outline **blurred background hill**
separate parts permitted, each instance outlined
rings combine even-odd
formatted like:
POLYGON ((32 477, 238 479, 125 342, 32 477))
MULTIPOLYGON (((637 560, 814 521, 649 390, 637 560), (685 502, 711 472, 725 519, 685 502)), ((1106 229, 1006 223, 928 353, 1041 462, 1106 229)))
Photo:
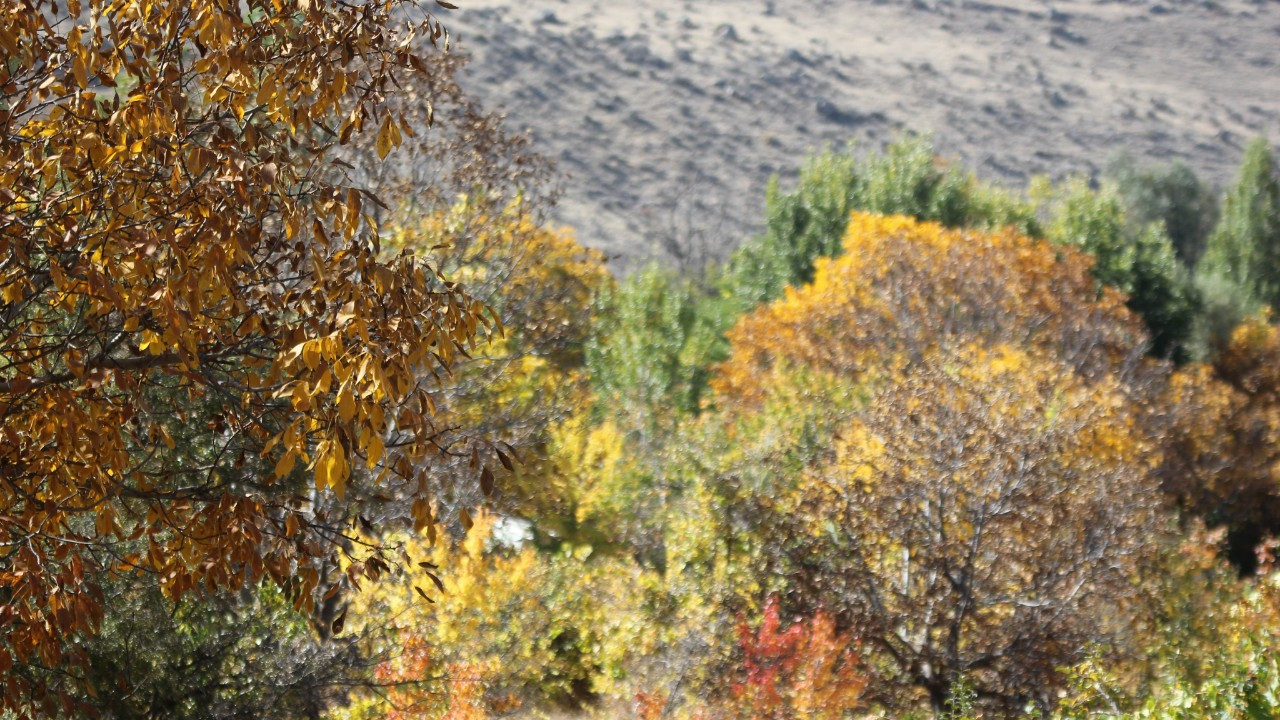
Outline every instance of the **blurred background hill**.
POLYGON ((870 153, 904 132, 931 133, 940 154, 960 159, 983 178, 1022 187, 1031 176, 1095 175, 1122 148, 1140 164, 1182 161, 1211 183, 1224 186, 1236 170, 1246 141, 1260 134, 1280 138, 1280 5, 1274 2, 1157 0, 708 0, 679 2, 587 0, 533 3, 472 0, 450 15, 450 27, 471 57, 469 91, 489 106, 501 108, 560 166, 564 192, 555 220, 576 228, 583 243, 606 251, 617 270, 654 256, 692 264, 723 255, 752 233, 769 176, 780 173, 785 189, 806 153, 828 143, 870 153))

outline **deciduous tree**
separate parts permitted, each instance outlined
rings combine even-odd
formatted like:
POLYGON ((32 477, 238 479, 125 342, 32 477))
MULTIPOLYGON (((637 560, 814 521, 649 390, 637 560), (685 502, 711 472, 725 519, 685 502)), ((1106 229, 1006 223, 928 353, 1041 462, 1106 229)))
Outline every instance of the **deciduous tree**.
POLYGON ((345 178, 331 148, 362 132, 376 134, 375 152, 384 157, 416 129, 385 108, 399 75, 428 69, 416 47, 448 40, 439 21, 412 0, 369 2, 130 2, 15 0, 2 7, 0 82, 0 475, 0 657, 2 706, 19 713, 56 711, 59 685, 82 656, 71 641, 94 631, 102 607, 95 576, 109 570, 154 572, 171 598, 197 589, 237 588, 269 578, 302 608, 323 592, 322 567, 341 551, 356 556, 349 575, 378 574, 387 567, 376 546, 362 549, 352 541, 353 506, 334 500, 355 492, 409 498, 419 523, 430 526, 435 487, 422 459, 472 449, 442 443, 433 416, 432 384, 493 323, 482 307, 422 256, 380 253, 381 232, 371 210, 380 200, 345 178))
POLYGON ((762 397, 770 369, 805 368, 858 380, 881 367, 908 364, 953 341, 1042 347, 1085 375, 1137 372, 1146 339, 1141 325, 1124 306, 1124 296, 1111 289, 1097 289, 1088 255, 1069 248, 1056 249, 1012 231, 993 232, 952 229, 899 216, 889 217, 853 214, 846 233, 844 254, 835 260, 819 260, 813 284, 788 290, 783 298, 743 318, 729 333, 733 352, 712 382, 721 403, 750 403, 762 397))

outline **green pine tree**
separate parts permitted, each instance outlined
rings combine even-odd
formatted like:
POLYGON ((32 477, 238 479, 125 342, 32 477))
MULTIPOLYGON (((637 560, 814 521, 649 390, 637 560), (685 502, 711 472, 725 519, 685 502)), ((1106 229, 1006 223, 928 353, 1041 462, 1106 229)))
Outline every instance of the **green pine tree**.
POLYGON ((1250 144, 1245 153, 1237 183, 1229 190, 1224 199, 1221 218, 1209 241, 1198 269, 1201 276, 1216 278, 1238 286, 1250 296, 1261 302, 1275 307, 1280 305, 1280 182, 1277 178, 1276 163, 1269 144, 1265 139, 1259 138, 1250 144))

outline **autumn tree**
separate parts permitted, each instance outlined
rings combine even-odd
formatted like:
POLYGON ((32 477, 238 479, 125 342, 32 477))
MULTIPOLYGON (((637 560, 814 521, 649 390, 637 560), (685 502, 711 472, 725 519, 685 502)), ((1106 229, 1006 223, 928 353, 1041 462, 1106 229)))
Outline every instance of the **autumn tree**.
POLYGON ((976 179, 936 155, 933 144, 922 138, 905 138, 888 146, 883 152, 858 159, 852 154, 826 151, 806 160, 793 191, 782 193, 777 178, 771 180, 765 199, 765 232, 747 241, 729 260, 722 284, 741 313, 781 295, 786 286, 811 282, 816 259, 840 254, 849 214, 854 211, 889 215, 898 214, 939 222, 950 227, 970 226, 996 229, 1011 225, 1031 234, 1039 230, 1033 207, 1002 191, 982 185, 976 179))
POLYGON ((321 569, 345 552, 348 578, 381 574, 389 564, 376 544, 360 545, 351 533, 361 497, 406 498, 420 527, 433 523, 432 499, 442 490, 422 461, 445 453, 472 457, 475 474, 497 458, 463 437, 446 444, 432 419, 434 382, 492 325, 491 315, 420 253, 384 253, 373 207, 380 201, 333 164, 333 146, 374 133, 374 151, 383 157, 416 130, 385 106, 400 76, 428 69, 416 46, 448 40, 439 21, 412 0, 351 4, 318 0, 290 6, 268 0, 239 3, 23 1, 5 7, 0 45, 9 61, 0 71, 0 293, 4 299, 0 366, 0 507, 3 706, 21 715, 71 710, 62 689, 86 658, 71 641, 95 632, 103 599, 97 579, 103 571, 154 572, 167 596, 274 582, 299 609, 328 592, 321 569))
POLYGON ((853 214, 844 239, 844 254, 834 260, 819 260, 813 284, 790 290, 780 299, 745 317, 728 333, 733 352, 712 381, 720 403, 750 404, 764 395, 764 375, 789 368, 806 368, 858 380, 880 367, 913 362, 954 339, 1045 348, 1086 376, 1107 372, 1137 372, 1146 338, 1140 323, 1124 306, 1124 296, 1110 289, 1098 290, 1087 254, 1068 248, 1058 249, 1012 231, 992 232, 950 229, 906 218, 853 214))
POLYGON ((1166 402, 1173 422, 1162 474, 1166 489, 1190 515, 1197 516, 1212 527, 1225 527, 1227 556, 1246 574, 1256 570, 1256 549, 1267 537, 1280 535, 1280 485, 1274 472, 1280 459, 1276 452, 1280 435, 1280 330, 1264 315, 1246 319, 1232 333, 1227 344, 1210 364, 1189 367, 1175 375, 1168 389, 1166 402))
MULTIPOLYGON (((581 395, 581 383, 571 377, 590 318, 581 311, 590 305, 594 281, 606 275, 593 256, 562 233, 540 229, 534 222, 550 198, 543 185, 550 166, 457 85, 463 56, 455 51, 433 57, 432 73, 402 76, 393 105, 418 132, 380 163, 373 134, 355 135, 339 152, 347 170, 387 201, 388 207, 371 206, 381 214, 383 253, 408 249, 432 252, 436 266, 497 312, 509 329, 503 337, 490 336, 456 361, 432 393, 436 426, 454 438, 483 437, 508 443, 526 458, 537 458, 549 423, 581 395), (435 168, 427 175, 402 175, 404 155, 435 168), (425 107, 429 102, 434 122, 428 127, 425 107), (577 267, 590 269, 578 280, 577 267)), ((349 689, 379 682, 370 671, 381 661, 366 633, 352 632, 351 623, 335 638, 332 625, 353 601, 354 583, 340 581, 341 568, 333 561, 319 564, 322 585, 330 586, 311 613, 297 613, 284 593, 276 591, 202 593, 174 603, 162 597, 157 576, 147 573, 104 578, 104 615, 99 633, 82 644, 91 663, 87 679, 98 696, 78 695, 97 709, 123 716, 210 717, 291 717, 341 706, 349 689), (140 642, 154 635, 165 642, 140 642)), ((452 489, 434 508, 444 518, 474 503, 483 491, 470 482, 469 458, 440 455, 423 459, 437 481, 452 489)), ((346 501, 379 527, 398 527, 413 507, 397 498, 375 502, 351 492, 346 501)), ((528 514, 547 504, 540 487, 516 484, 499 469, 498 504, 528 514)))
POLYGON ((746 622, 740 622, 737 629, 744 671, 733 687, 737 708, 745 717, 758 719, 801 717, 819 720, 838 720, 860 706, 861 697, 868 682, 857 647, 859 643, 850 633, 836 632, 834 619, 827 612, 820 610, 811 618, 795 622, 784 628, 781 621, 778 598, 772 596, 765 602, 759 626, 753 630, 746 622))
POLYGON ((345 718, 458 717, 459 706, 475 705, 482 718, 523 706, 579 703, 590 697, 610 675, 618 675, 619 649, 611 639, 639 633, 635 591, 644 573, 638 566, 602 556, 593 558, 590 547, 566 548, 565 552, 546 553, 511 534, 512 526, 493 514, 481 512, 459 543, 428 543, 420 534, 405 539, 413 555, 424 559, 379 582, 353 599, 352 620, 369 656, 378 658, 377 682, 353 689, 353 702, 338 715, 345 718))
POLYGON ((1143 410, 1162 384, 1162 370, 1142 355, 1146 336, 1119 293, 1097 287, 1087 255, 1008 232, 961 231, 899 217, 853 215, 842 256, 818 262, 814 282, 745 317, 730 333, 734 350, 711 383, 739 448, 714 469, 733 547, 796 612, 826 608, 841 626, 860 633, 873 677, 867 691, 871 700, 903 708, 921 697, 940 709, 958 678, 966 678, 988 708, 1011 713, 1032 699, 1046 706, 1061 681, 1057 667, 1080 658, 1097 637, 1124 640, 1124 615, 1145 551, 1160 544, 1157 425, 1143 410), (778 413, 779 398, 800 398, 778 413), (809 413, 784 410, 799 402, 809 413))
POLYGON ((1016 712, 1030 700, 1049 708, 1061 665, 1081 661, 1091 644, 1104 643, 1118 651, 1127 645, 1124 615, 1136 609, 1136 586, 1144 558, 1159 546, 1161 497, 1152 470, 1157 455, 1124 402, 1124 391, 1111 380, 1088 382, 1058 361, 1007 348, 964 349, 929 357, 883 380, 867 406, 840 435, 833 462, 817 467, 800 490, 805 499, 793 537, 814 538, 796 549, 821 597, 839 599, 845 618, 892 668, 879 678, 884 693, 901 686, 924 688, 933 707, 940 708, 962 677, 985 703, 1016 712))

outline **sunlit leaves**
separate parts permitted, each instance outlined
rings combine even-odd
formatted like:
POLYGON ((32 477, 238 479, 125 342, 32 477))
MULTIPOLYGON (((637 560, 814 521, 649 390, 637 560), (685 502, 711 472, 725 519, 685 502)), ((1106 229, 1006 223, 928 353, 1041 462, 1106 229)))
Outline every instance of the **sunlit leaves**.
POLYGON ((1098 292, 1087 256, 1013 233, 957 230, 904 218, 854 214, 846 232, 844 256, 819 260, 813 284, 788 290, 780 300, 744 318, 729 334, 734 351, 712 383, 725 403, 758 402, 768 369, 798 365, 859 379, 881 366, 899 366, 956 340, 1038 346, 1057 352, 1086 374, 1122 365, 1141 351, 1146 337, 1116 291, 1098 292))
MULTIPOLYGON (((72 2, 69 15, 49 1, 29 0, 5 8, 0 46, 7 61, 0 69, 0 287, 6 304, 0 314, 0 460, 6 480, 0 494, 4 559, 0 562, 7 644, 18 662, 55 668, 76 657, 69 641, 92 631, 100 612, 91 577, 107 567, 137 567, 156 574, 169 597, 274 579, 301 608, 321 585, 317 565, 342 546, 353 521, 340 502, 358 483, 425 499, 434 492, 422 474, 422 459, 440 454, 430 392, 493 322, 490 314, 422 256, 384 254, 361 188, 350 186, 328 156, 329 146, 368 127, 385 155, 403 140, 402 127, 384 108, 397 76, 425 66, 412 47, 444 39, 434 18, 399 1, 355 5, 319 0, 298 5, 259 0, 237 7, 218 2, 72 2)), ((2 688, 6 707, 25 713, 31 696, 58 697, 16 680, 2 688)))
POLYGON ((1143 554, 1160 547, 1157 424, 1145 415, 1144 401, 1163 379, 1161 367, 1143 357, 1145 335, 1117 292, 1098 291, 1087 256, 1012 233, 949 230, 932 223, 854 214, 846 234, 844 255, 818 262, 813 282, 744 317, 730 333, 733 351, 712 382, 727 434, 716 487, 738 543, 750 549, 750 565, 796 609, 826 609, 867 640, 870 699, 900 708, 926 701, 940 708, 958 677, 967 677, 993 707, 1036 701, 1047 708, 1060 663, 1077 660, 1097 636, 1125 643, 1124 628, 1105 623, 1113 609, 1131 601, 1143 554))

